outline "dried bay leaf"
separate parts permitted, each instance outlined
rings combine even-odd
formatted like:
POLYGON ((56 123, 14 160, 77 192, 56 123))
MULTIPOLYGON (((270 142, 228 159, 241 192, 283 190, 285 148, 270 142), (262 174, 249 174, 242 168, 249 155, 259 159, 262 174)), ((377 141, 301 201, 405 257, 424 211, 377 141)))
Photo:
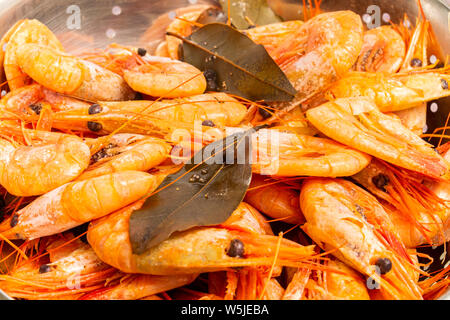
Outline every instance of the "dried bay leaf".
POLYGON ((132 213, 129 223, 129 235, 133 253, 139 254, 167 239, 172 233, 200 226, 216 225, 225 222, 242 201, 249 186, 252 174, 250 156, 251 158, 251 145, 250 130, 231 135, 224 139, 210 144, 194 155, 190 164, 186 164, 180 171, 165 178, 157 192, 146 200, 142 208, 132 213), (196 162, 197 157, 206 161, 196 162), (221 161, 225 157, 227 161, 221 161))
POLYGON ((249 38, 237 30, 225 24, 219 23, 212 23, 204 26, 193 33, 187 39, 174 34, 170 34, 183 40, 183 60, 195 66, 203 71, 207 70, 212 71, 216 74, 217 91, 229 93, 254 101, 264 101, 268 102, 283 101, 290 101, 294 98, 296 91, 286 76, 269 55, 263 46, 255 43, 249 38))

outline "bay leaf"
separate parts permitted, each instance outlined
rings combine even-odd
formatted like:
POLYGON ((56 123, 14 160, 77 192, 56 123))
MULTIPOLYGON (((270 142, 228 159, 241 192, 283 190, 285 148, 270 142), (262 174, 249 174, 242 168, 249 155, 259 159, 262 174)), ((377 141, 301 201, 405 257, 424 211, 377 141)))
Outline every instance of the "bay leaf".
POLYGON ((167 239, 172 233, 200 226, 216 225, 225 222, 242 201, 250 183, 252 174, 251 165, 251 140, 250 130, 234 134, 210 144, 194 155, 190 163, 185 165, 180 171, 165 178, 157 192, 146 200, 141 209, 132 213, 129 222, 129 236, 132 247, 133 253, 139 254, 167 239))
POLYGON ((230 19, 233 25, 237 28, 242 30, 247 29, 252 26, 259 26, 268 24, 273 23, 281 22, 283 20, 275 14, 269 6, 267 0, 220 0, 220 3, 225 13, 228 13, 228 5, 230 5, 230 19))
POLYGON ((296 91, 284 73, 269 55, 263 46, 255 43, 249 38, 237 30, 225 24, 219 23, 212 23, 199 28, 186 39, 174 34, 168 34, 183 40, 183 60, 195 66, 203 71, 207 70, 214 71, 216 78, 217 91, 229 93, 254 101, 264 101, 268 102, 283 101, 290 101, 294 98, 296 91))

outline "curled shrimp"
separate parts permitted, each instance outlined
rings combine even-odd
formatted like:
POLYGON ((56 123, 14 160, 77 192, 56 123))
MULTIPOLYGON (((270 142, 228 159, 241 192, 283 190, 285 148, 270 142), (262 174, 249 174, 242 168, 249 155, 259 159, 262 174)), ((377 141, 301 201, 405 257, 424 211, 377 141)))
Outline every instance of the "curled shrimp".
POLYGON ((387 112, 398 111, 415 107, 426 102, 450 96, 450 91, 447 86, 450 81, 449 67, 438 69, 431 69, 418 72, 412 72, 392 75, 388 75, 381 73, 371 73, 353 72, 336 82, 329 91, 333 98, 342 98, 363 96, 371 98, 382 112, 387 112))
POLYGON ((406 54, 406 47, 405 42, 400 34, 391 26, 381 26, 364 32, 363 45, 358 59, 354 67, 355 71, 374 72, 379 72, 394 73, 398 71, 402 64, 406 54))
POLYGON ((360 16, 350 11, 338 11, 320 14, 305 22, 275 50, 271 54, 275 61, 285 73, 298 92, 297 97, 291 105, 301 103, 324 89, 345 74, 355 63, 361 50, 363 39, 363 26, 360 16))
POLYGON ((275 130, 263 130, 258 131, 253 137, 253 148, 256 155, 252 168, 253 172, 265 175, 288 176, 311 176, 328 177, 347 176, 360 171, 369 164, 371 158, 367 155, 347 147, 328 139, 314 137, 275 130))
POLYGON ((314 246, 304 247, 292 241, 281 239, 271 235, 261 235, 223 227, 207 227, 195 228, 172 235, 170 238, 151 248, 141 255, 132 254, 131 244, 129 240, 129 231, 128 224, 131 213, 143 204, 140 202, 123 209, 107 217, 94 221, 89 227, 87 236, 89 242, 101 260, 125 272, 164 275, 220 271, 233 267, 268 266, 272 265, 274 252, 278 249, 278 257, 276 264, 281 266, 288 264, 296 265, 309 258, 313 253, 314 246), (227 252, 232 240, 241 242, 244 246, 244 253, 242 257, 229 256, 227 252))
POLYGON ((128 85, 135 91, 155 97, 174 98, 191 96, 201 94, 206 90, 206 80, 202 72, 195 67, 187 63, 163 57, 153 56, 148 54, 138 53, 143 49, 125 47, 115 44, 111 44, 105 51, 87 52, 80 56, 85 59, 94 63, 100 66, 123 76, 128 85))
POLYGON ((133 170, 138 171, 147 171, 163 162, 170 153, 171 146, 163 140, 151 137, 133 134, 116 134, 110 137, 94 139, 86 139, 85 143, 91 146, 95 146, 102 142, 97 140, 104 140, 106 145, 91 156, 91 163, 88 169, 81 174, 77 180, 84 180, 103 175, 121 171, 133 170))
POLYGON ((279 219, 284 222, 294 224, 304 224, 304 218, 300 211, 298 199, 300 197, 298 192, 285 186, 284 187, 277 183, 276 184, 268 182, 263 176, 253 175, 251 184, 245 196, 245 201, 260 211, 272 218, 279 219))
POLYGON ((375 227, 372 223, 382 217, 381 223, 389 225, 389 219, 375 199, 370 197, 361 189, 347 181, 336 179, 310 179, 303 184, 300 199, 300 205, 307 221, 303 228, 313 241, 326 250, 333 250, 332 254, 340 260, 368 277, 369 289, 378 290, 387 299, 422 299, 421 291, 410 271, 412 267, 409 261, 409 257, 399 252, 388 243, 388 234, 383 226, 375 227), (390 270, 384 269, 379 259, 388 259, 392 266, 390 270))
POLYGON ((54 34, 43 24, 37 20, 31 20, 25 19, 18 22, 7 32, 2 41, 6 43, 3 66, 10 90, 14 90, 29 84, 29 79, 26 73, 22 69, 19 62, 19 54, 25 45, 29 44, 40 45, 57 50, 64 50, 61 44, 54 34))
POLYGON ((5 237, 12 239, 34 239, 59 233, 70 229, 92 220, 109 214, 134 202, 151 193, 159 183, 159 179, 155 176, 144 172, 134 171, 122 171, 91 178, 86 180, 67 183, 41 196, 22 209, 19 210, 0 224, 0 230, 5 237))
POLYGON ((136 67, 128 70, 123 70, 125 80, 132 89, 138 92, 157 97, 174 98, 191 96, 203 93, 206 89, 206 80, 202 72, 195 67, 187 63, 166 58, 145 56, 144 58, 145 64, 136 67))
POLYGON ((100 100, 109 101, 134 99, 135 94, 121 76, 88 61, 67 54, 51 47, 28 43, 23 45, 16 51, 17 63, 21 70, 38 83, 54 91, 91 101, 96 101, 100 100))
MULTIPOLYGON (((19 145, 0 137, 0 184, 10 193, 17 196, 34 196, 44 194, 62 185, 75 179, 88 167, 89 163, 90 154, 88 146, 77 136, 53 134, 30 129, 32 135, 36 140, 30 145, 19 145)), ((5 133, 5 127, 0 127, 0 132, 5 133)))
POLYGON ((437 179, 447 179, 448 171, 448 163, 432 149, 430 145, 403 126, 399 120, 380 112, 372 100, 364 97, 358 98, 348 98, 338 99, 307 111, 307 118, 317 129, 329 137, 344 144, 393 164, 425 175, 437 179))

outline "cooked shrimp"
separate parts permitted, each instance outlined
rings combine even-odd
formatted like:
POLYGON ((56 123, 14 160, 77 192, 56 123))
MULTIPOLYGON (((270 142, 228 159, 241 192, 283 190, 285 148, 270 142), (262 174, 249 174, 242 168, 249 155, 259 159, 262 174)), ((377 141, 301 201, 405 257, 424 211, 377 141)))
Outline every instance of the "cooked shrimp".
POLYGON ((269 55, 273 52, 288 39, 293 33, 297 32, 300 27, 305 23, 299 20, 291 20, 293 21, 288 21, 276 23, 260 26, 246 30, 241 32, 246 35, 256 43, 260 44, 264 46, 269 55))
POLYGON ((271 183, 262 176, 257 175, 253 175, 251 184, 245 196, 245 201, 260 211, 272 218, 279 219, 284 222, 294 224, 304 224, 304 218, 300 211, 298 199, 300 197, 298 192, 285 186, 280 186, 280 183, 275 184, 271 183))
POLYGON ((0 288, 12 297, 16 298, 37 299, 81 299, 85 300, 138 299, 186 285, 193 281, 197 275, 160 276, 129 274, 124 274, 102 262, 89 245, 79 240, 73 241, 73 237, 68 234, 62 236, 46 239, 42 239, 38 245, 40 251, 46 250, 49 254, 37 259, 20 263, 4 276, 0 276, 0 288))
POLYGON ((346 73, 355 63, 361 50, 363 39, 363 26, 360 16, 350 11, 338 11, 320 14, 305 22, 275 50, 271 54, 275 61, 285 73, 298 92, 296 99, 289 104, 292 106, 301 103, 315 94, 323 90, 346 73))
POLYGON ((22 209, 16 212, 0 224, 0 229, 3 235, 11 239, 33 239, 56 234, 109 214, 134 202, 151 193, 158 186, 158 177, 147 173, 135 171, 122 171, 84 180, 65 184, 41 196, 22 209))
MULTIPOLYGON (((180 36, 185 37, 189 36, 193 32, 195 28, 195 24, 194 24, 205 11, 212 7, 209 5, 199 5, 186 8, 182 8, 182 12, 178 13, 178 18, 174 19, 169 25, 165 31, 168 33, 174 33, 180 36)), ((175 59, 180 59, 179 52, 179 47, 182 43, 182 41, 173 36, 167 35, 166 36, 165 40, 167 44, 167 49, 170 58, 175 59)))
POLYGON ((294 275, 288 286, 282 300, 360 300, 370 300, 365 280, 360 277, 362 276, 343 263, 337 260, 324 261, 324 270, 316 270, 316 278, 311 277, 310 271, 303 268, 299 269, 294 275))
POLYGON ((402 125, 399 120, 384 114, 379 111, 374 103, 368 98, 361 97, 359 98, 348 98, 326 103, 320 106, 307 111, 307 118, 317 129, 329 137, 344 144, 401 167, 438 179, 447 179, 448 171, 448 163, 432 149, 430 145, 421 139, 402 125))
MULTIPOLYGON (((10 193, 17 196, 32 196, 41 195, 75 179, 88 167, 89 163, 90 154, 88 146, 79 138, 75 136, 54 134, 48 134, 45 132, 31 130, 35 138, 40 138, 40 142, 36 141, 31 145, 23 146, 18 146, 5 139, 0 139, 0 184, 10 193)), ((3 126, 0 131, 4 133, 5 127, 3 126)))
POLYGON ((363 186, 378 198, 389 213, 396 226, 396 228, 403 243, 411 249, 423 244, 430 244, 437 245, 443 243, 446 237, 448 240, 450 236, 450 221, 449 217, 450 213, 449 204, 450 196, 445 193, 449 191, 448 182, 428 181, 424 177, 411 172, 390 166, 380 161, 374 160, 369 166, 353 177, 353 179, 363 186))
POLYGON ((155 56, 151 56, 141 49, 121 46, 116 44, 112 44, 105 51, 99 50, 92 53, 88 52, 81 55, 84 59, 94 63, 104 68, 123 76, 128 85, 134 90, 154 97, 175 98, 184 97, 201 94, 206 90, 206 80, 202 72, 195 67, 187 63, 167 58, 155 56))
POLYGON ((197 274, 175 275, 159 276, 153 275, 125 274, 117 284, 113 284, 106 287, 98 289, 90 293, 83 295, 79 300, 135 300, 143 298, 190 284, 197 276, 197 274))
POLYGON ((311 176, 328 177, 347 176, 360 171, 370 162, 370 156, 344 146, 331 140, 303 135, 298 135, 287 132, 282 132, 275 130, 266 130, 264 129, 257 132, 253 137, 253 147, 255 156, 252 168, 255 173, 266 175, 287 176, 311 176))
POLYGON ((134 134, 117 134, 110 137, 94 139, 87 139, 86 142, 89 145, 96 146, 100 142, 97 140, 105 140, 106 145, 91 156, 91 166, 79 176, 77 180, 84 180, 98 176, 116 172, 129 170, 142 171, 147 171, 163 162, 168 156, 172 146, 160 139, 134 134))
POLYGON ((354 67, 356 71, 375 72, 380 72, 393 73, 397 72, 402 64, 406 54, 406 47, 405 42, 400 34, 391 26, 381 26, 364 32, 363 45, 357 62, 354 67))
MULTIPOLYGON (((380 205, 376 205, 376 200, 368 202, 368 196, 359 197, 365 193, 361 189, 342 180, 322 179, 312 179, 304 182, 300 198, 300 205, 307 221, 303 228, 313 241, 326 250, 333 250, 332 254, 345 263, 370 278, 367 283, 375 286, 369 289, 376 289, 378 285, 381 294, 387 299, 422 299, 420 289, 408 270, 412 268, 408 261, 409 257, 405 257, 390 246, 386 239, 387 234, 382 234, 384 227, 378 228, 371 223, 381 214, 380 205), (376 214, 373 205, 379 210, 376 214)), ((389 223, 384 213, 384 223, 389 223)))
POLYGON ((365 96, 374 100, 380 111, 385 112, 397 111, 411 108, 426 102, 449 96, 450 96, 450 91, 447 86, 450 81, 449 66, 441 69, 432 69, 421 72, 390 75, 379 73, 371 73, 353 72, 336 82, 331 88, 329 92, 333 98, 341 98, 365 96))
POLYGON ((277 245, 280 239, 271 235, 261 235, 218 227, 205 227, 195 228, 175 234, 168 239, 139 255, 133 254, 129 237, 128 223, 131 213, 143 204, 140 202, 119 211, 114 214, 91 223, 88 232, 88 240, 100 259, 124 272, 129 272, 162 275, 168 275, 220 271, 233 267, 272 266, 274 252, 278 249, 278 256, 277 265, 297 265, 306 260, 313 254, 314 246, 303 247, 294 242, 284 239, 277 245), (243 254, 238 256, 230 256, 226 253, 232 242, 243 244, 244 248, 243 254))
POLYGON ((202 72, 195 67, 187 63, 160 57, 152 57, 148 56, 143 59, 147 63, 128 70, 124 70, 124 79, 133 90, 152 96, 170 98, 186 97, 201 94, 206 90, 206 80, 202 72))
POLYGON ((17 64, 23 71, 35 81, 47 88, 60 93, 66 94, 86 100, 93 101, 103 100, 108 101, 134 99, 134 93, 125 82, 122 77, 93 63, 84 60, 64 53, 60 50, 45 46, 41 46, 36 44, 23 44, 16 52, 17 64))
POLYGON ((62 51, 63 49, 62 45, 53 33, 43 24, 37 20, 30 20, 26 19, 18 21, 7 33, 3 41, 7 43, 4 56, 4 67, 6 78, 11 91, 24 86, 30 82, 26 72, 23 71, 19 61, 19 55, 27 44, 40 45, 56 50, 62 51))
POLYGON ((126 127, 122 131, 129 133, 147 134, 169 136, 178 128, 194 131, 195 121, 201 121, 200 126, 205 121, 210 125, 220 128, 227 126, 238 126, 246 115, 247 107, 225 93, 211 93, 180 99, 152 101, 99 102, 100 107, 89 112, 89 108, 57 113, 53 114, 53 124, 55 128, 78 130, 88 132, 95 132, 99 134, 107 134, 113 132, 126 123, 126 127))

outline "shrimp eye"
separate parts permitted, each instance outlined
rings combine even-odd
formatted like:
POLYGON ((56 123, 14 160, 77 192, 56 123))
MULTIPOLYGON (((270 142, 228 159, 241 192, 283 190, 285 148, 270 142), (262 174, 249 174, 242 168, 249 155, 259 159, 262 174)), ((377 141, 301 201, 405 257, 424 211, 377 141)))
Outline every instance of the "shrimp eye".
POLYGON ((235 257, 242 258, 244 254, 244 245, 242 241, 238 239, 235 239, 231 240, 229 248, 227 250, 227 255, 231 257, 235 257))
POLYGON ((202 126, 216 127, 215 126, 215 125, 213 121, 209 120, 205 120, 202 122, 202 126))
POLYGON ((410 65, 413 67, 420 67, 422 66, 422 62, 421 60, 417 58, 413 58, 411 61, 410 65))
POLYGON ((11 219, 10 224, 11 227, 15 227, 18 223, 19 222, 18 219, 20 217, 16 214, 14 214, 11 219))
POLYGON ((42 109, 42 105, 40 104, 30 104, 29 107, 36 115, 40 115, 42 109))
POLYGON ((375 264, 379 269, 381 275, 383 275, 389 272, 392 268, 392 263, 390 259, 386 258, 381 258, 377 260, 375 264))
POLYGON ((271 117, 273 115, 264 108, 259 108, 258 110, 259 114, 264 118, 262 119, 267 119, 271 117))
POLYGON ((441 79, 441 85, 444 90, 448 90, 448 83, 445 79, 441 79))
POLYGON ((141 56, 145 56, 147 54, 147 50, 143 48, 138 48, 137 53, 141 56))
POLYGON ((51 271, 51 267, 49 265, 45 264, 44 264, 40 266, 39 271, 40 274, 47 273, 51 271))
POLYGON ((385 186, 389 184, 390 180, 389 177, 383 174, 379 174, 379 175, 373 177, 372 180, 373 184, 379 189, 383 191, 387 191, 385 189, 385 186))
POLYGON ((101 112, 102 111, 102 107, 98 104, 93 104, 89 107, 88 111, 89 115, 97 114, 101 112))
POLYGON ((94 122, 90 122, 90 120, 87 124, 88 129, 94 132, 97 132, 101 130, 102 129, 102 125, 100 123, 94 122))

